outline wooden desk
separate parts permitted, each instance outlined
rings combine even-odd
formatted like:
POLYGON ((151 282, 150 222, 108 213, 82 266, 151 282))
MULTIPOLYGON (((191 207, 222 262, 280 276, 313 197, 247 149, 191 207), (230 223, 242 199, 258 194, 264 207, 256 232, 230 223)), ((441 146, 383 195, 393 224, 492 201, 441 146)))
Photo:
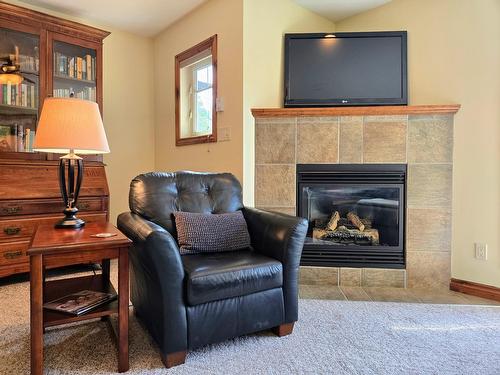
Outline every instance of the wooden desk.
POLYGON ((124 372, 129 369, 128 342, 129 269, 128 256, 128 251, 131 241, 112 225, 106 222, 100 223, 87 223, 82 229, 56 229, 51 225, 40 225, 35 232, 28 252, 30 263, 31 341, 31 374, 39 375, 43 374, 43 334, 45 328, 78 321, 108 316, 114 313, 118 313, 118 372, 124 372), (109 259, 118 258, 118 300, 102 306, 80 316, 73 316, 43 309, 43 303, 76 292, 86 289, 107 292, 115 292, 109 278, 109 259), (88 262, 103 262, 103 274, 58 280, 45 282, 44 271, 45 267, 57 267, 88 262), (103 232, 111 232, 118 235, 108 238, 96 238, 91 235, 103 232))

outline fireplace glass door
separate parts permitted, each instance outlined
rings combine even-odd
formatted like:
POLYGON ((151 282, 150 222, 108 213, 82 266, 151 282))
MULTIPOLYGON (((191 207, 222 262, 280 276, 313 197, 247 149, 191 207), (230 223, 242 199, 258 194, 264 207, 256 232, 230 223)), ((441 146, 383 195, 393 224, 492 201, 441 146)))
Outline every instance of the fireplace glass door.
POLYGON ((305 210, 306 217, 309 222, 309 234, 308 242, 326 245, 346 245, 369 246, 400 247, 403 238, 400 230, 403 196, 402 187, 397 185, 382 185, 378 186, 356 185, 314 185, 302 187, 301 197, 303 201, 301 205, 305 210))

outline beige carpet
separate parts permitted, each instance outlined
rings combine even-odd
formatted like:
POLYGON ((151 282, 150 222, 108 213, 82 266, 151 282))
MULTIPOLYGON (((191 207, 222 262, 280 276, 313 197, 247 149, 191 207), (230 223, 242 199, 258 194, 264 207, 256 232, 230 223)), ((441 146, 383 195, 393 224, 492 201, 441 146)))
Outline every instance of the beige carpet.
MULTIPOLYGON (((282 338, 266 333, 251 335, 204 348, 189 354, 185 365, 168 370, 163 367, 154 344, 132 314, 130 322, 130 374, 339 374, 500 374, 500 307, 338 301, 300 300, 300 319, 292 336, 282 338)), ((116 372, 116 350, 106 323, 94 321, 68 327, 48 330, 45 336, 45 370, 47 374, 105 374, 116 372)), ((29 374, 29 291, 27 282, 0 285, 0 374, 29 374)))

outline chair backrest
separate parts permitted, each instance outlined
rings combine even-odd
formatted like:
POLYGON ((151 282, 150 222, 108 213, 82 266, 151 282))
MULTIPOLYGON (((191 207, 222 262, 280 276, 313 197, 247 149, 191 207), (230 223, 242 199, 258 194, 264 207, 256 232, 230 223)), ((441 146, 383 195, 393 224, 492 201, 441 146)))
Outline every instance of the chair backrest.
POLYGON ((230 173, 200 173, 185 171, 170 173, 151 172, 139 175, 133 179, 130 186, 129 203, 131 211, 163 227, 175 235, 175 226, 173 222, 173 212, 179 211, 201 213, 222 213, 233 212, 243 207, 241 186, 238 180, 230 173))

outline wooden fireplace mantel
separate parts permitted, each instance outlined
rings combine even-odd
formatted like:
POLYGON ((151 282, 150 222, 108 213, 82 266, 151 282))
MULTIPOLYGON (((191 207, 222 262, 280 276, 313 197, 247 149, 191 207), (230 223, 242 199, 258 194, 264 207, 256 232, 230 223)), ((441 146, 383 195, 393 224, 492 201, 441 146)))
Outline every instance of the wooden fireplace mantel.
POLYGON ((376 106, 354 107, 335 107, 293 108, 252 108, 252 113, 255 118, 264 117, 287 117, 310 116, 352 116, 375 115, 401 115, 424 114, 455 114, 460 108, 461 104, 449 104, 445 105, 423 105, 401 106, 376 106))

